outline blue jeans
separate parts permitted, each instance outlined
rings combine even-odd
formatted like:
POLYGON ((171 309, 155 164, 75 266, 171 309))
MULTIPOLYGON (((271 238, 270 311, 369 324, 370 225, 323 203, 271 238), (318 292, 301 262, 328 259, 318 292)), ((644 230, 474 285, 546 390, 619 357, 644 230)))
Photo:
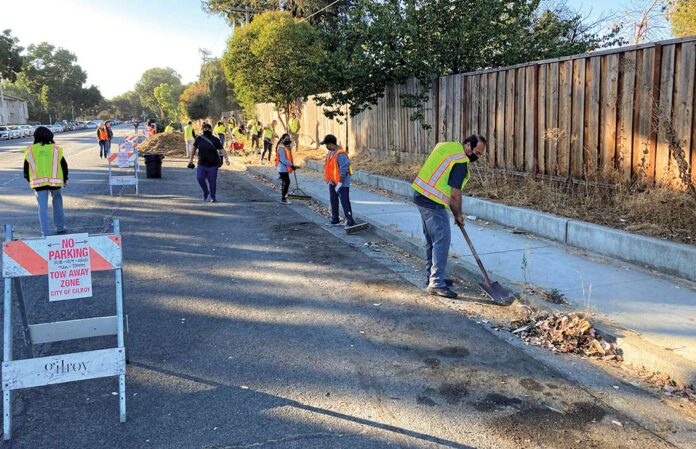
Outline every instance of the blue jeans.
POLYGON ((342 187, 337 194, 335 190, 335 185, 329 183, 329 187, 331 210, 332 216, 331 220, 334 224, 339 222, 339 212, 338 208, 339 204, 339 199, 344 212, 344 214, 346 221, 346 225, 351 226, 356 225, 352 215, 352 211, 349 194, 349 187, 342 187))
POLYGON ((107 140, 105 141, 101 141, 100 139, 99 143, 100 151, 100 157, 103 155, 105 157, 109 156, 110 152, 110 150, 111 142, 107 140))
POLYGON ((216 182, 218 171, 218 166, 213 166, 215 167, 198 165, 197 170, 197 179, 200 186, 203 192, 204 196, 204 201, 210 195, 211 199, 216 200, 216 182))
POLYGON ((426 275, 429 280, 429 287, 445 287, 446 272, 448 256, 451 239, 451 229, 447 210, 443 208, 433 209, 417 206, 419 212, 422 218, 423 230, 426 242, 425 251, 426 267, 426 275))
POLYGON ((56 190, 48 190, 34 191, 36 196, 39 208, 39 220, 42 236, 48 236, 50 233, 48 218, 48 202, 49 192, 52 197, 53 213, 53 219, 57 232, 65 230, 64 221, 64 214, 62 194, 61 189, 56 190))

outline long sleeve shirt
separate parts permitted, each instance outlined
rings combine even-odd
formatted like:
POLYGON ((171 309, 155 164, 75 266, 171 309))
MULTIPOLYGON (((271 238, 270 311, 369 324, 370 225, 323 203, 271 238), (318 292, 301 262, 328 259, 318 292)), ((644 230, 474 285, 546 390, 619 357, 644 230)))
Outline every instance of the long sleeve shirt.
MULTIPOLYGON (((350 160, 346 153, 340 153, 337 158, 337 162, 339 169, 340 176, 344 187, 349 187, 351 178, 350 172, 350 168, 351 164, 350 160)), ((331 152, 329 157, 333 157, 334 153, 335 152, 331 152)))
POLYGON ((286 157, 286 150, 287 152, 291 151, 286 149, 283 152, 283 147, 278 147, 276 150, 279 157, 278 172, 281 173, 288 173, 288 167, 290 167, 294 164, 286 157))

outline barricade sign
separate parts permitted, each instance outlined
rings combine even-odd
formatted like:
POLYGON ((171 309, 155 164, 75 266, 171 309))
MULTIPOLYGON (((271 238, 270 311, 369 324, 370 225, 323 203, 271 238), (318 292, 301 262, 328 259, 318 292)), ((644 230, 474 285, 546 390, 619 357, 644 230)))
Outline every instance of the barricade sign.
POLYGON ((48 255, 49 301, 55 301, 82 298, 92 296, 92 285, 90 263, 90 249, 88 245, 88 234, 72 234, 74 235, 55 236, 47 237, 48 255))
POLYGON ((5 225, 5 240, 2 253, 3 264, 4 292, 2 387, 3 391, 3 440, 11 440, 12 408, 12 394, 13 390, 98 378, 118 376, 120 422, 126 422, 126 396, 125 389, 126 359, 121 260, 122 254, 119 221, 114 219, 112 234, 74 234, 22 240, 13 240, 13 230, 11 225, 5 225), (28 324, 19 277, 49 275, 49 301, 74 299, 92 295, 91 271, 115 270, 115 283, 116 315, 36 324, 28 324), (38 344, 102 336, 117 335, 117 347, 19 360, 13 360, 12 295, 13 284, 15 284, 24 335, 33 356, 33 345, 38 344))
POLYGON ((113 186, 122 186, 131 185, 135 186, 135 193, 139 195, 139 182, 138 173, 139 169, 138 156, 138 145, 137 140, 129 140, 127 137, 125 142, 118 145, 118 151, 110 154, 107 158, 109 165, 109 184, 110 194, 113 195, 113 186), (121 169, 133 167, 133 175, 114 175, 112 172, 112 166, 115 162, 116 167, 121 169))

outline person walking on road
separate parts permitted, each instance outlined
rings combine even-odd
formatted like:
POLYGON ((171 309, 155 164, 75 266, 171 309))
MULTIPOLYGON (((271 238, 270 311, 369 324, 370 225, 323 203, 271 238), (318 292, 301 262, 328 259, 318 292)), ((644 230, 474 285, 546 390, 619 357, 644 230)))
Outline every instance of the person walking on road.
POLYGON ((262 165, 267 151, 268 153, 268 160, 270 163, 272 151, 272 143, 274 132, 276 122, 274 120, 272 123, 265 126, 262 131, 263 141, 264 148, 260 158, 260 162, 262 165))
POLYGON ((289 174, 293 172, 297 167, 294 164, 291 148, 292 146, 292 141, 288 133, 282 135, 276 147, 275 165, 278 169, 279 176, 282 185, 281 192, 281 204, 291 204, 287 197, 290 185, 290 179, 289 174))
POLYGON ((299 138, 300 122, 297 118, 295 113, 292 113, 288 125, 289 135, 292 140, 294 149, 299 149, 299 138))
POLYGON ((356 225, 352 213, 352 208, 350 202, 349 189, 352 172, 351 163, 346 150, 337 144, 337 139, 334 135, 328 134, 324 138, 319 145, 325 145, 329 152, 327 155, 324 165, 325 182, 328 183, 331 208, 331 221, 329 224, 335 226, 340 225, 338 205, 340 201, 344 213, 346 230, 356 225))
POLYGON ((139 121, 135 119, 133 120, 134 130, 136 135, 138 134, 139 126, 139 121))
POLYGON ((186 149, 186 155, 189 159, 191 157, 193 150, 193 144, 196 137, 195 132, 193 128, 192 121, 188 121, 187 125, 184 128, 184 134, 186 149))
POLYGON ((61 189, 68 184, 68 165, 63 156, 63 149, 55 144, 53 134, 47 127, 39 126, 34 133, 34 141, 33 145, 25 149, 23 166, 24 178, 29 182, 29 186, 33 189, 38 203, 39 220, 42 236, 48 236, 50 232, 48 217, 48 201, 49 193, 52 198, 53 214, 53 219, 57 234, 66 234, 64 223, 64 213, 61 189))
POLYGON ((198 151, 198 155, 197 180, 203 192, 203 200, 207 201, 210 196, 210 202, 217 202, 216 195, 216 184, 219 167, 222 165, 222 158, 224 158, 226 165, 230 164, 227 154, 224 150, 223 146, 219 139, 213 135, 213 130, 212 125, 205 123, 202 127, 203 134, 197 137, 193 144, 193 151, 189 159, 189 167, 194 168, 193 159, 198 151))
POLYGON ((111 141, 113 137, 113 133, 110 127, 111 121, 107 120, 98 126, 97 131, 97 136, 100 149, 100 158, 104 157, 105 158, 109 157, 110 151, 111 141))
POLYGON ((427 286, 426 290, 431 294, 455 299, 458 294, 449 288, 452 284, 446 276, 448 255, 451 239, 451 230, 446 208, 450 208, 454 215, 454 220, 457 225, 465 225, 462 209, 461 192, 470 179, 469 163, 476 161, 486 148, 486 139, 479 135, 471 135, 464 140, 463 144, 459 142, 442 142, 437 144, 420 170, 412 185, 414 190, 413 201, 417 207, 422 219, 423 232, 426 240, 425 251, 427 286))

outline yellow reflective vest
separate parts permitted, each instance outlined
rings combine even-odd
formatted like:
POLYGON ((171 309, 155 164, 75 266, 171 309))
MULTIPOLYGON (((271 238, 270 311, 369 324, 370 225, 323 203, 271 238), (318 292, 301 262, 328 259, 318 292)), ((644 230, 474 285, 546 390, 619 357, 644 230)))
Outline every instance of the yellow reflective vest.
POLYGON ((185 140, 188 141, 192 141, 194 140, 193 133, 193 126, 189 125, 188 125, 184 127, 185 140))
POLYGON ((29 165, 29 177, 30 187, 34 189, 42 186, 61 187, 64 185, 63 172, 60 162, 63 157, 63 153, 62 148, 54 144, 52 145, 35 144, 26 148, 24 153, 25 159, 29 165))
POLYGON ((288 127, 290 132, 295 133, 299 130, 300 126, 300 124, 299 119, 295 118, 294 119, 290 119, 289 122, 288 127))
POLYGON ((216 126, 213 131, 215 135, 221 134, 225 134, 226 133, 226 129, 224 125, 216 125, 216 126))
POLYGON ((167 125, 167 128, 166 126, 164 132, 170 133, 168 132, 173 132, 174 130, 173 126, 169 125, 167 125))
MULTIPOLYGON (((469 159, 465 153, 462 144, 458 142, 443 142, 437 144, 426 161, 421 168, 416 178, 412 184, 412 188, 422 195, 446 207, 449 206, 451 194, 451 188, 448 183, 449 175, 454 164, 459 163, 469 163, 469 159)), ((462 183, 461 189, 463 189, 469 181, 470 174, 467 170, 467 174, 462 183)))

